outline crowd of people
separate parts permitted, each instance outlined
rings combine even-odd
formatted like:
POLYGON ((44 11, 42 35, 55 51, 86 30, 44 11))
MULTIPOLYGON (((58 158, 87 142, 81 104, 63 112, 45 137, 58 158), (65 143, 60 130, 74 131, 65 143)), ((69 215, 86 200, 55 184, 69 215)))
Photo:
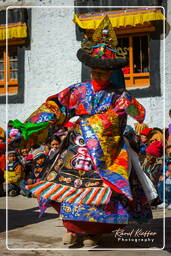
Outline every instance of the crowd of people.
MULTIPOLYGON (((130 131, 125 131, 125 137, 129 133, 130 141, 133 140, 132 146, 139 156, 139 160, 143 171, 147 174, 156 189, 159 196, 158 200, 160 200, 157 204, 157 208, 166 208, 171 210, 171 146, 170 142, 171 132, 169 127, 163 130, 156 127, 150 128, 145 124, 140 124, 136 123, 134 130, 132 127, 126 128, 130 131), (165 193, 165 201, 163 196, 165 193)), ((171 118, 171 111, 168 112, 171 118)))
MULTIPOLYGON (((70 128, 73 124, 69 121, 64 128, 56 130, 54 126, 52 134, 52 129, 48 129, 48 136, 45 143, 40 144, 32 142, 32 141, 23 145, 20 139, 16 141, 11 143, 11 139, 16 131, 16 129, 12 129, 8 135, 8 139, 9 143, 7 153, 6 150, 6 134, 1 127, 0 146, 0 196, 5 196, 5 194, 12 197, 16 196, 20 194, 27 197, 32 197, 31 193, 25 188, 26 185, 33 184, 43 179, 44 178, 49 166, 52 166, 60 150, 61 146, 68 135, 70 128), (7 161, 7 166, 5 165, 7 161), (8 183, 8 186, 5 185, 8 183)), ((59 160, 58 158, 58 168, 62 162, 61 155, 59 160)), ((57 163, 55 166, 57 167, 57 163)))
MULTIPOLYGON (((54 128, 49 128, 47 142, 42 144, 38 144, 26 145, 18 147, 18 144, 14 143, 10 143, 8 147, 8 153, 5 155, 6 147, 6 134, 1 127, 0 146, 0 196, 4 196, 5 192, 10 196, 16 196, 20 194, 27 197, 32 197, 32 194, 24 187, 27 185, 33 184, 42 180, 47 177, 47 173, 54 163, 55 161, 55 167, 60 170, 60 166, 62 166, 62 158, 57 158, 61 148, 65 145, 67 151, 67 142, 69 135, 69 131, 74 127, 74 123, 69 122, 61 129, 54 128), (6 156, 7 158, 7 169, 6 170, 6 156), (7 182, 9 186, 6 186, 7 182), (7 187, 9 191, 6 191, 7 187), (7 170, 8 169, 8 176, 7 174, 7 170)), ((125 127, 124 136, 128 139, 131 146, 135 151, 138 154, 142 169, 148 176, 157 190, 159 197, 161 203, 156 207, 161 208, 166 207, 171 210, 171 149, 169 128, 166 128, 163 135, 163 130, 157 127, 149 128, 147 124, 143 123, 141 124, 135 123, 134 128, 128 125, 125 127), (163 145, 165 145, 165 165, 163 162, 163 145), (165 187, 165 200, 163 199, 164 189, 165 187), (165 137, 165 141, 163 141, 164 135, 165 137), (163 183, 165 180, 165 186, 163 183)), ((9 140, 11 139, 14 131, 13 131, 8 134, 9 140)), ((169 111, 171 117, 171 110, 170 112, 169 111)))

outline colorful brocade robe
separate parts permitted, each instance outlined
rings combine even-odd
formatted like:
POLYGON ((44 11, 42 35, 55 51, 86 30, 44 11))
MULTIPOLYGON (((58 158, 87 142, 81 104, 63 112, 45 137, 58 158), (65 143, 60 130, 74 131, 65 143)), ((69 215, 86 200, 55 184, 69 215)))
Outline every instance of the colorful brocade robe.
POLYGON ((27 119, 27 122, 37 123, 55 119, 58 126, 61 127, 71 118, 75 116, 79 117, 71 134, 70 133, 69 144, 62 168, 58 171, 53 170, 48 176, 46 180, 26 187, 42 200, 47 199, 61 203, 61 216, 65 219, 85 221, 93 221, 111 223, 127 223, 130 217, 130 204, 135 214, 131 215, 136 215, 135 206, 139 208, 137 217, 140 215, 151 217, 151 213, 148 211, 149 207, 145 204, 146 198, 135 174, 131 173, 131 179, 128 174, 128 152, 122 136, 126 125, 127 115, 129 115, 139 122, 143 122, 145 115, 145 110, 139 102, 126 91, 120 92, 116 92, 111 83, 106 89, 95 91, 91 82, 85 82, 72 85, 61 92, 48 98, 46 102, 27 119), (138 202, 135 198, 139 197, 138 202), (144 207, 143 212, 141 207, 144 207))

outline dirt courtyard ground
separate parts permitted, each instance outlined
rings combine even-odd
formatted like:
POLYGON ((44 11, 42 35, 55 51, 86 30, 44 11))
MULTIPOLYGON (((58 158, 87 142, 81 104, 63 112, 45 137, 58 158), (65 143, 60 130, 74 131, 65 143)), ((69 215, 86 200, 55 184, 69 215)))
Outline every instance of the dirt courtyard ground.
POLYGON ((165 250, 155 250, 163 247, 163 210, 153 210, 154 219, 150 224, 136 225, 130 225, 125 227, 124 230, 125 234, 120 235, 117 231, 103 237, 103 241, 96 248, 90 249, 84 248, 81 241, 81 236, 78 240, 77 244, 69 248, 63 245, 62 240, 62 236, 65 231, 62 225, 62 222, 53 209, 49 208, 42 218, 38 218, 39 209, 37 206, 37 200, 33 198, 26 198, 22 196, 18 196, 8 199, 8 231, 6 237, 6 202, 5 197, 0 197, 0 214, 1 218, 0 229, 0 255, 4 256, 7 255, 11 256, 15 255, 24 256, 43 256, 60 255, 58 256, 69 255, 78 255, 99 256, 99 254, 107 256, 110 255, 129 256, 133 255, 146 256, 146 255, 153 256, 157 256, 170 255, 171 249, 171 210, 166 210, 166 245, 165 250), (138 251, 132 248, 143 249, 138 251), (9 249, 6 248, 6 241, 8 246, 9 249), (146 249, 147 247, 151 250, 146 249))

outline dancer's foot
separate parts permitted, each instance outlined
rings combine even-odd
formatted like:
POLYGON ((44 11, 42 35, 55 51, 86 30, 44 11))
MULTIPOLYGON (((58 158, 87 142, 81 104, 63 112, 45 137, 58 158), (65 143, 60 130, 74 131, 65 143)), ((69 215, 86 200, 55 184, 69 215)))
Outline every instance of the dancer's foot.
POLYGON ((162 209, 167 207, 168 205, 168 204, 164 202, 157 206, 158 209, 162 209))
POLYGON ((85 247, 91 247, 96 246, 98 242, 102 239, 102 236, 100 235, 86 235, 83 239, 83 243, 85 247))
POLYGON ((69 244, 67 245, 75 243, 77 239, 77 237, 76 233, 68 232, 64 234, 63 239, 63 243, 65 244, 69 244))

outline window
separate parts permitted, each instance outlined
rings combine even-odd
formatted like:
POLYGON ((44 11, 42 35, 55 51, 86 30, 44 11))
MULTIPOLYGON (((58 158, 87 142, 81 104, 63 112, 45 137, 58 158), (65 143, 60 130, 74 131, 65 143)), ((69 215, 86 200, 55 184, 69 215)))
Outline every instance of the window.
POLYGON ((6 53, 6 49, 4 46, 0 46, 0 103, 3 104, 6 102, 6 86, 7 84, 8 96, 8 102, 11 103, 23 103, 24 101, 24 63, 25 49, 25 45, 9 45, 8 50, 8 56, 6 53), (7 78, 7 83, 6 81, 7 78))
MULTIPOLYGON (((125 19, 130 23, 119 27, 118 25, 114 26, 119 43, 117 47, 120 51, 121 54, 126 54, 129 60, 129 65, 124 71, 126 87, 130 90, 131 94, 137 98, 153 97, 157 96, 161 96, 160 60, 160 44, 161 36, 163 33, 163 20, 151 19, 151 18, 139 23, 131 27, 131 23, 132 19, 125 19), (143 57, 147 55, 147 58, 143 57)), ((130 6, 130 1, 126 0, 125 1, 117 0, 100 0, 101 5, 98 0, 87 0, 86 2, 83 0, 74 0, 75 9, 75 13, 78 17, 82 15, 79 25, 76 21, 76 39, 81 42, 85 33, 89 35, 93 33, 93 23, 89 27, 90 23, 86 28, 86 17, 82 17, 88 13, 87 21, 95 19, 95 16, 98 16, 100 12, 112 11, 110 18, 114 17, 114 12, 121 11, 125 12, 125 6, 130 6), (106 9, 102 7, 97 9, 95 6, 99 6, 110 7, 106 9), (79 8, 79 6, 85 6, 85 8, 79 8)), ((131 7, 136 6, 141 8, 143 6, 151 8, 152 6, 160 8, 164 6, 167 14, 167 1, 153 0, 131 0, 131 7)), ((82 64, 82 70, 81 75, 82 81, 86 81, 90 79, 90 72, 89 68, 82 64)))
POLYGON ((30 39, 31 17, 31 9, 23 8, 10 8, 8 11, 8 24, 6 27, 6 10, 0 10, 0 103, 6 103, 6 93, 8 90, 8 103, 24 103, 24 74, 25 76, 24 68, 24 64, 25 48, 29 49, 30 45, 30 39), (6 51, 6 29, 8 29, 8 54, 6 51))
POLYGON ((8 95, 16 95, 18 92, 18 58, 17 47, 9 47, 8 52, 8 56, 6 53, 6 49, 1 48, 0 51, 0 96, 2 96, 6 94, 6 79, 7 77, 8 91, 8 95))
MULTIPOLYGON (((160 21, 155 21, 156 26, 153 24, 146 24, 146 26, 139 26, 135 28, 130 27, 121 29, 115 29, 116 34, 118 41, 117 49, 118 51, 117 57, 122 57, 127 56, 129 61, 129 65, 123 69, 125 80, 126 88, 131 91, 132 95, 138 98, 140 97, 159 96, 161 95, 160 84, 160 35, 162 30, 160 21)), ((89 68, 82 64, 82 74, 81 72, 82 82, 90 80, 90 72, 89 68)), ((94 30, 82 30, 82 38, 84 33, 91 39, 94 30)))
POLYGON ((145 33, 147 34, 135 34, 118 38, 117 55, 117 57, 127 57, 129 60, 129 65, 126 67, 122 69, 125 78, 126 88, 132 88, 130 89, 136 88, 149 87, 150 85, 150 60, 149 55, 150 57, 149 41, 150 39, 149 34, 145 33))

